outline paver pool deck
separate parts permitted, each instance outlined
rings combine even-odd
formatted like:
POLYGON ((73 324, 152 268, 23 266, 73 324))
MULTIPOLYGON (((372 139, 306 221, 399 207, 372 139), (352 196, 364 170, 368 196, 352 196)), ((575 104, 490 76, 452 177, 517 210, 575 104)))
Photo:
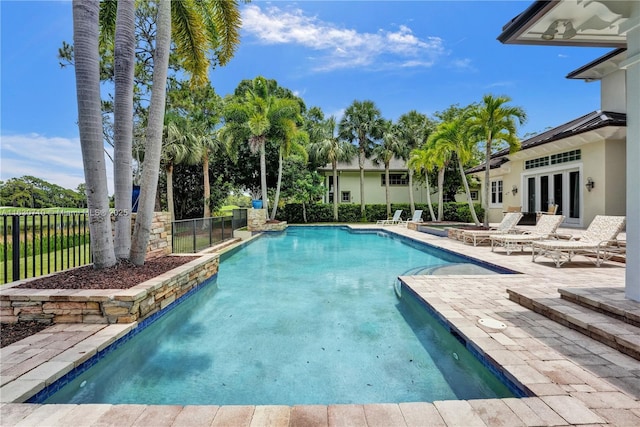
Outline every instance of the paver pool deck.
MULTIPOLYGON (((488 246, 475 247, 453 240, 411 230, 398 226, 385 226, 386 230, 520 272, 516 275, 410 276, 403 279, 438 315, 463 335, 475 349, 500 366, 505 375, 532 393, 534 397, 516 398, 377 404, 278 406, 160 406, 150 405, 68 404, 48 405, 17 403, 22 402, 128 332, 135 324, 109 325, 60 324, 0 350, 0 426, 351 426, 543 426, 586 425, 640 426, 640 361, 532 311, 509 299, 507 289, 521 288, 541 298, 556 296, 559 288, 579 288, 584 292, 602 293, 606 289, 610 298, 622 301, 631 312, 640 317, 640 305, 623 300, 625 264, 609 262, 598 268, 582 256, 558 269, 550 262, 531 262, 530 252, 506 254, 502 251, 491 252, 488 246), (487 328, 478 324, 478 319, 496 319, 508 326, 502 330, 487 328)), ((635 331, 616 324, 608 325, 611 333, 628 334, 625 339, 640 348, 640 338, 635 331)), ((599 321, 598 314, 576 313, 586 328, 599 321)), ((580 230, 563 229, 562 232, 580 233, 580 230)))

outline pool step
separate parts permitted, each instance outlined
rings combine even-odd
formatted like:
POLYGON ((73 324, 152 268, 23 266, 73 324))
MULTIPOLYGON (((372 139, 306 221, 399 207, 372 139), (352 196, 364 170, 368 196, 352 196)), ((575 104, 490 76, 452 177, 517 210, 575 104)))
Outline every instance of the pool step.
POLYGON ((568 301, 590 308, 596 312, 603 313, 634 326, 640 327, 640 303, 630 300, 625 297, 625 291, 624 287, 601 287, 597 288, 565 288, 557 289, 562 298, 568 301))
POLYGON ((602 312, 595 311, 590 307, 575 303, 562 297, 560 293, 550 294, 527 288, 513 288, 507 290, 509 299, 560 324, 578 331, 591 338, 601 342, 618 351, 634 358, 640 361, 640 327, 631 324, 602 312))

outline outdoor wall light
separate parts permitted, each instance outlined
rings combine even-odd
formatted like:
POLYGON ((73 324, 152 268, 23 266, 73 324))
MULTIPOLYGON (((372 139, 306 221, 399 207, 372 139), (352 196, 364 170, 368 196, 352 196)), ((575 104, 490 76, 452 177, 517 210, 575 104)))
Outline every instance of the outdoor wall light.
POLYGON ((592 178, 590 177, 588 177, 585 185, 588 191, 590 192, 595 186, 595 184, 592 178))
POLYGON ((515 196, 517 194, 518 190, 517 186, 514 184, 512 187, 512 194, 515 196))

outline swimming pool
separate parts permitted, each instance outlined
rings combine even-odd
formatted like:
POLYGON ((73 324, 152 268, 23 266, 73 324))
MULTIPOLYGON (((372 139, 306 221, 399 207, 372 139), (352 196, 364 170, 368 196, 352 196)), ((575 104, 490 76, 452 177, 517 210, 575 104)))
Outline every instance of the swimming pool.
POLYGON ((392 290, 397 276, 416 268, 434 269, 469 260, 388 233, 370 232, 352 233, 341 227, 290 227, 285 233, 265 235, 223 257, 218 275, 199 291, 73 380, 44 402, 53 403, 217 404, 224 405, 369 403, 505 397, 514 395, 494 376, 408 292, 398 299, 392 290))

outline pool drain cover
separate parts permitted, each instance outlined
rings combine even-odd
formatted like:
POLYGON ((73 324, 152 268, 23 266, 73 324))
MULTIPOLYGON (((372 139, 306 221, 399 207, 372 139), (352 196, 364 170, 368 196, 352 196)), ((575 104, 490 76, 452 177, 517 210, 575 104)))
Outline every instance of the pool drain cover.
POLYGON ((478 320, 479 324, 488 328, 498 330, 503 330, 507 328, 507 326, 503 323, 497 320, 489 318, 483 318, 478 320))

